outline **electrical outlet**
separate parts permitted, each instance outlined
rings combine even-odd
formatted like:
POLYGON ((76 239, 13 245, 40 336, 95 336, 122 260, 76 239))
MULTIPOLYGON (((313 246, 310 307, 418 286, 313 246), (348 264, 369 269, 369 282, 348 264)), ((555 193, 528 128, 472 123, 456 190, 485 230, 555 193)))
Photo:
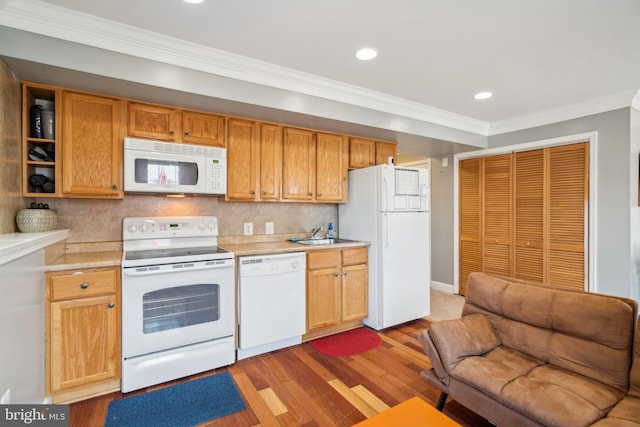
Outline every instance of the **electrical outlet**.
POLYGON ((272 222, 266 222, 265 225, 265 233, 268 234, 274 234, 274 223, 272 222))
POLYGON ((0 404, 2 404, 6 405, 12 403, 10 402, 11 398, 11 392, 10 388, 8 389, 7 389, 0 400, 0 404))
POLYGON ((244 235, 253 235, 253 223, 244 223, 244 235))

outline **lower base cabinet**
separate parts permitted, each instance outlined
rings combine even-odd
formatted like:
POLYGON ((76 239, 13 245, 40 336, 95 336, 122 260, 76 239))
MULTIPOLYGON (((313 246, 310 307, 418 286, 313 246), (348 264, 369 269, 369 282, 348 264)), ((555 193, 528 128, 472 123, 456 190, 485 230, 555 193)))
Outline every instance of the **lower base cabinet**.
POLYGON ((120 322, 120 267, 106 267, 70 271, 48 272, 46 278, 47 282, 46 295, 46 381, 47 395, 52 396, 54 403, 68 403, 120 390, 121 367, 120 322))
POLYGON ((368 248, 364 247, 354 248, 323 250, 316 250, 307 252, 307 333, 302 337, 305 341, 355 328, 362 325, 362 320, 368 315, 368 248))

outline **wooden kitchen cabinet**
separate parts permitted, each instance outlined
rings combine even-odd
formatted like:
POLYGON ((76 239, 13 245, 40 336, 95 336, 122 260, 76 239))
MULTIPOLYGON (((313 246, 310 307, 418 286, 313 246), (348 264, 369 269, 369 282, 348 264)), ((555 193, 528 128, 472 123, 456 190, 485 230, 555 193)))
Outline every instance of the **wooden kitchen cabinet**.
POLYGON ((343 203, 347 201, 348 193, 348 139, 344 135, 324 133, 292 128, 285 128, 283 140, 282 177, 282 200, 333 203, 343 203))
MULTIPOLYGON (((22 90, 22 127, 23 161, 22 173, 24 197, 60 197, 62 190, 62 175, 61 158, 62 154, 60 133, 60 114, 55 115, 54 124, 54 133, 53 138, 44 138, 44 135, 32 135, 30 124, 30 109, 35 105, 40 105, 50 110, 59 111, 61 103, 61 90, 56 87, 23 81, 22 90), (43 150, 47 157, 43 159, 30 157, 29 152, 34 149, 38 151, 43 150), (33 175, 33 181, 29 180, 33 175), (42 177, 47 177, 44 181, 42 177)), ((18 164, 15 171, 19 173, 20 168, 18 164)))
POLYGON ((304 341, 351 329, 362 325, 362 320, 368 315, 368 249, 364 247, 354 248, 307 251, 307 334, 303 337, 304 341))
POLYGON ((349 143, 350 144, 349 151, 349 168, 362 168, 372 166, 375 164, 375 140, 353 137, 351 137, 349 143))
POLYGON ((291 128, 285 128, 283 134, 282 188, 282 196, 283 200, 313 201, 315 197, 316 171, 316 155, 315 134, 313 131, 291 128))
POLYGON ((225 147, 224 134, 224 117, 212 114, 186 111, 182 113, 182 132, 181 140, 183 143, 196 144, 219 147, 225 147))
POLYGON ((393 156, 394 162, 397 157, 397 145, 396 143, 380 141, 376 141, 375 146, 375 165, 388 164, 388 158, 393 156))
POLYGON ((266 200, 275 201, 281 199, 282 163, 283 128, 279 125, 264 123, 260 125, 260 199, 264 201, 266 200))
POLYGON ((120 390, 121 366, 120 312, 120 267, 105 267, 81 270, 50 272, 46 274, 46 387, 47 395, 51 395, 54 403, 68 403, 120 390))
POLYGON ((279 199, 282 168, 282 126, 260 123, 242 119, 230 118, 227 121, 227 189, 226 200, 263 201, 279 199))
POLYGON ((127 132, 128 136, 172 142, 177 142, 224 147, 224 117, 213 114, 199 112, 178 110, 169 106, 129 102, 128 108, 127 132))
POLYGON ((397 154, 397 144, 392 142, 379 141, 363 138, 351 137, 349 143, 349 168, 354 169, 361 168, 388 163, 388 157, 392 157, 396 158, 397 154))
POLYGON ((172 108, 162 106, 129 102, 127 107, 128 109, 127 134, 132 137, 136 137, 160 140, 171 142, 175 142, 179 130, 178 127, 178 111, 172 108))
POLYGON ((322 202, 346 202, 348 198, 348 154, 349 142, 346 136, 335 134, 317 133, 316 138, 316 200, 322 202))
POLYGON ((227 122, 227 185, 226 200, 259 200, 260 152, 260 145, 258 137, 258 125, 253 121, 238 119, 229 118, 227 122))
POLYGON ((62 192, 64 197, 106 198, 119 199, 124 198, 122 169, 123 159, 123 133, 121 124, 124 123, 124 102, 118 99, 68 91, 64 91, 62 107, 63 121, 62 181, 63 187, 62 192))

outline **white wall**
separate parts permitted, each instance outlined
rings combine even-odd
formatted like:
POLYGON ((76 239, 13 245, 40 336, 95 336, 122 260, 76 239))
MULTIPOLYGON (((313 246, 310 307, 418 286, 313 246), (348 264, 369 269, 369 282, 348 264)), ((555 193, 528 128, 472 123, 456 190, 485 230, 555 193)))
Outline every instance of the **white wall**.
POLYGON ((637 301, 640 301, 640 208, 638 199, 640 190, 640 111, 634 108, 630 108, 630 114, 631 130, 630 135, 631 139, 630 150, 630 230, 629 234, 631 239, 630 243, 631 261, 630 265, 631 297, 637 301))
POLYGON ((10 388, 11 403, 43 403, 45 396, 45 295, 44 249, 42 249, 0 266, 0 397, 10 388))

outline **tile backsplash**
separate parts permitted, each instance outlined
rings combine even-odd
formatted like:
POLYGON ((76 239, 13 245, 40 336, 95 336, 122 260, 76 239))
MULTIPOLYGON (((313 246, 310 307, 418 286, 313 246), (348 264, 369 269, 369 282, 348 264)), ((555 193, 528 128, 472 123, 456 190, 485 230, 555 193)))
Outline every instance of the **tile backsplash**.
POLYGON ((58 229, 71 229, 68 243, 119 241, 122 237, 122 218, 132 216, 189 216, 212 215, 218 218, 220 236, 234 236, 243 235, 243 223, 252 222, 254 235, 265 235, 265 222, 274 222, 275 234, 308 232, 313 228, 321 225, 326 229, 329 222, 337 223, 338 210, 336 204, 225 202, 223 197, 190 197, 179 199, 145 195, 126 195, 124 200, 70 199, 38 199, 37 202, 49 203, 50 208, 58 212, 58 229))

